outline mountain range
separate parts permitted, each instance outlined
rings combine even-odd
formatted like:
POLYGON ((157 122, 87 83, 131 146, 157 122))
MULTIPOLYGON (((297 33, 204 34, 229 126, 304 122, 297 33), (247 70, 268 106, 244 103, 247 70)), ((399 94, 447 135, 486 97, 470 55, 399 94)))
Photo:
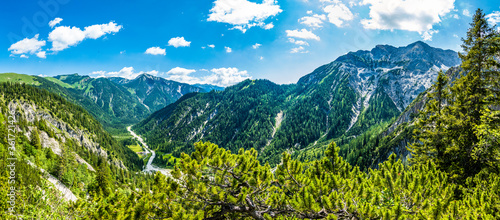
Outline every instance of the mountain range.
MULTIPOLYGON (((429 88, 436 78, 438 71, 443 70, 451 80, 459 77, 460 69, 456 67, 460 62, 457 52, 434 48, 420 41, 403 47, 379 45, 369 51, 352 52, 316 69, 298 80, 295 84, 280 85, 267 80, 247 80, 224 89, 210 85, 188 85, 145 74, 133 79, 117 78, 93 78, 76 74, 47 77, 41 77, 10 73, 0 74, 0 108, 3 113, 16 109, 18 116, 20 150, 28 167, 23 167, 19 172, 28 173, 39 182, 44 177, 66 194, 62 195, 68 200, 85 197, 85 190, 92 191, 106 190, 100 185, 109 185, 103 176, 113 176, 112 181, 129 188, 150 181, 147 176, 132 173, 142 169, 145 161, 126 146, 138 145, 132 138, 119 136, 126 126, 134 124, 133 130, 142 136, 150 147, 156 151, 155 166, 161 166, 181 158, 181 154, 193 152, 195 142, 209 141, 236 153, 241 149, 257 149, 258 161, 275 166, 280 164, 282 152, 289 152, 294 159, 310 161, 324 157, 328 144, 334 141, 340 146, 340 154, 346 161, 363 169, 376 166, 387 159, 392 152, 404 159, 408 155, 407 144, 413 142, 413 124, 417 114, 426 105, 429 88), (25 85, 2 83, 6 81, 23 83, 25 85), (80 184, 88 186, 82 191, 80 184)), ((6 115, 2 114, 0 126, 6 122, 6 115)))
POLYGON ((113 132, 124 132, 124 128, 128 125, 134 124, 145 118, 156 111, 175 101, 185 94, 196 92, 207 92, 213 90, 222 90, 222 87, 210 85, 191 85, 172 81, 146 74, 140 75, 134 79, 127 79, 118 77, 106 78, 93 78, 76 74, 47 77, 32 76, 10 73, 5 74, 0 74, 0 81, 21 82, 25 82, 38 87, 63 96, 69 100, 83 107, 104 125, 107 130, 113 132))
POLYGON ((316 149, 333 140, 345 143, 384 123, 389 123, 403 112, 418 95, 428 89, 436 78, 439 70, 445 71, 461 62, 456 52, 432 47, 420 41, 403 47, 395 47, 387 45, 379 45, 369 51, 350 52, 302 77, 296 84, 286 85, 278 85, 266 80, 247 80, 223 90, 185 96, 155 113, 133 127, 137 132, 145 137, 149 145, 161 152, 179 156, 181 152, 189 152, 193 150, 193 143, 200 141, 210 141, 234 152, 241 148, 247 149, 252 148, 258 149, 260 162, 279 163, 281 153, 287 151, 297 153, 316 149))
MULTIPOLYGON (((383 128, 394 120, 422 93, 431 85, 439 70, 445 71, 459 64, 460 60, 456 52, 432 47, 419 41, 406 46, 398 47, 387 45, 379 45, 369 51, 363 50, 348 53, 300 78, 296 84, 279 85, 267 80, 247 80, 225 89, 211 85, 189 85, 146 74, 140 75, 134 79, 127 79, 118 77, 102 78, 93 78, 76 74, 51 77, 41 77, 16 74, 0 74, 0 81, 22 82, 46 89, 62 96, 70 101, 83 107, 101 123, 107 131, 114 133, 123 133, 126 126, 136 124, 133 128, 144 137, 150 146, 157 150, 159 154, 169 154, 179 157, 182 152, 189 152, 193 150, 193 143, 200 141, 210 141, 234 152, 241 148, 247 149, 254 148, 260 150, 259 158, 262 162, 279 163, 280 154, 285 151, 292 152, 296 157, 310 159, 321 157, 323 147, 333 139, 341 145, 351 146, 360 136, 382 132, 383 128)), ((371 164, 365 159, 359 159, 357 150, 342 148, 341 153, 350 162, 361 164, 371 164)), ((160 155, 155 161, 159 165, 165 162, 160 155)))

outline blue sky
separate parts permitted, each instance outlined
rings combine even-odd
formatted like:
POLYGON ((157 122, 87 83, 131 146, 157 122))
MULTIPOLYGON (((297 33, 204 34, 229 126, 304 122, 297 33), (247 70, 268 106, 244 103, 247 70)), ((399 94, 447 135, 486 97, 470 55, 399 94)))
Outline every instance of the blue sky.
POLYGON ((293 83, 319 66, 332 61, 349 51, 368 50, 379 44, 402 46, 421 40, 435 47, 458 50, 471 20, 471 16, 477 8, 482 8, 492 23, 500 23, 500 1, 426 0, 278 0, 215 0, 195 1, 191 0, 177 1, 153 0, 131 1, 89 0, 85 1, 69 0, 3 0, 0 5, 0 72, 15 72, 25 74, 49 76, 77 73, 94 77, 117 76, 132 78, 142 73, 148 73, 169 79, 190 83, 208 83, 224 86, 232 85, 247 78, 258 79, 268 79, 277 83, 293 83))

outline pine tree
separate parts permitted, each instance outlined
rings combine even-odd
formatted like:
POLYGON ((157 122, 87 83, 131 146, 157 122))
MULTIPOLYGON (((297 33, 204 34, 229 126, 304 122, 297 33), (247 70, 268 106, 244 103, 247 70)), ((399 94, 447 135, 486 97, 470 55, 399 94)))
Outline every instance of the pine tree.
POLYGON ((442 71, 439 71, 437 79, 428 95, 428 101, 424 110, 420 112, 421 117, 417 121, 416 125, 418 129, 413 130, 419 141, 409 147, 414 156, 412 159, 413 163, 425 163, 428 159, 436 163, 442 167, 446 167, 447 163, 445 156, 445 150, 447 142, 446 129, 445 125, 446 121, 444 114, 446 102, 449 96, 449 92, 447 88, 448 78, 442 71))
POLYGON ((475 14, 469 30, 462 46, 464 53, 459 54, 462 61, 463 74, 456 82, 451 89, 453 97, 450 104, 451 114, 453 119, 449 126, 454 131, 451 137, 450 146, 447 150, 453 154, 456 159, 453 163, 459 167, 452 166, 453 169, 457 168, 463 170, 465 176, 471 176, 479 172, 484 168, 490 168, 494 163, 498 162, 499 156, 499 143, 497 138, 499 125, 498 110, 494 110, 494 106, 499 106, 500 100, 498 82, 500 75, 498 71, 499 64, 498 57, 500 51, 497 46, 499 33, 487 24, 485 15, 481 9, 478 9, 475 14))
POLYGON ((109 169, 108 169, 106 160, 101 158, 100 160, 100 164, 97 171, 96 179, 97 189, 105 196, 109 195, 111 191, 110 190, 111 185, 109 179, 109 169))
POLYGON ((34 129, 33 128, 31 140, 31 145, 35 147, 37 149, 41 149, 41 144, 39 135, 38 130, 34 129))
POLYGON ((454 180, 461 182, 485 169, 498 169, 498 162, 500 158, 500 132, 499 128, 500 122, 498 107, 500 103, 500 97, 498 79, 500 75, 498 70, 500 66, 498 58, 500 51, 498 45, 499 33, 489 26, 482 10, 478 9, 475 14, 466 38, 463 41, 464 54, 459 54, 462 61, 462 74, 451 87, 449 97, 443 86, 447 83, 441 76, 433 87, 434 92, 429 95, 431 99, 426 108, 422 113, 416 128, 417 138, 422 142, 412 145, 415 161, 424 162, 428 160, 435 161, 441 169, 446 170, 454 180))

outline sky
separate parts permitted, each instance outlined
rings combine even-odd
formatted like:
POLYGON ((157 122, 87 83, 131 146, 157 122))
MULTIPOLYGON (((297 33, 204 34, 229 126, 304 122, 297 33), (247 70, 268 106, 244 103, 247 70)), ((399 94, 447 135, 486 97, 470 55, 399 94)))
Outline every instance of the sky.
POLYGON ((233 85, 245 79, 267 79, 280 84, 296 83, 300 77, 350 51, 367 50, 381 44, 404 46, 420 40, 434 47, 460 51, 461 39, 465 35, 476 9, 481 7, 492 25, 500 22, 500 2, 489 0, 474 1, 454 0, 243 0, 185 0, 181 1, 165 0, 123 0, 119 1, 103 0, 1 0, 0 5, 0 71, 43 76, 52 76, 77 73, 94 77, 119 77, 133 78, 142 73, 147 73, 168 79, 192 84, 203 83, 225 86, 233 85))

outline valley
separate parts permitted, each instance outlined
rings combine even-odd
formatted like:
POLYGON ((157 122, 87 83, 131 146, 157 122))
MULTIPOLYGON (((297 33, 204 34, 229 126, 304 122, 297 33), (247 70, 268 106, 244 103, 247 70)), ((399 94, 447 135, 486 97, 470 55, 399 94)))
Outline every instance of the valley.
MULTIPOLYGON (((432 84, 440 70, 446 71, 460 63, 457 52, 431 47, 423 42, 419 41, 402 47, 395 47, 388 45, 379 45, 368 51, 358 51, 348 53, 302 77, 296 84, 280 85, 264 80, 247 80, 218 92, 202 93, 186 96, 160 110, 134 126, 135 130, 146 138, 148 144, 162 153, 180 157, 181 152, 191 152, 195 143, 199 141, 210 141, 235 153, 240 148, 248 149, 255 148, 260 152, 259 159, 262 163, 267 162, 274 166, 280 162, 281 154, 286 151, 293 152, 294 158, 319 159, 324 155, 310 152, 325 148, 332 140, 346 146, 355 137, 360 136, 382 124, 391 122, 413 102, 418 95, 426 91, 432 84)), ((341 149, 341 155, 351 163, 363 167, 374 166, 378 163, 353 156, 358 154, 357 149, 341 149)))
MULTIPOLYGON (((303 75, 294 83, 284 84, 261 78, 253 72, 232 67, 208 68, 198 63, 213 62, 248 62, 253 59, 263 65, 276 62, 269 52, 269 42, 253 43, 246 48, 204 42, 198 46, 201 38, 176 37, 145 51, 126 50, 87 52, 97 57, 113 56, 114 62, 141 62, 146 70, 124 67, 118 71, 95 70, 88 74, 32 75, 11 72, 0 74, 0 168, 0 219, 111 219, 115 220, 148 219, 246 220, 327 219, 500 219, 500 35, 500 31, 488 23, 495 19, 478 9, 472 17, 471 25, 462 41, 462 52, 428 45, 429 39, 440 31, 419 32, 418 40, 401 46, 381 44, 343 54, 303 75), (161 72, 147 66, 155 62, 168 63, 168 69, 161 72), (218 54, 233 55, 241 61, 219 59, 218 54), (193 68, 172 67, 188 59, 193 68), (195 50, 203 51, 204 55, 196 58, 195 50), (259 55, 266 50, 266 57, 259 55)), ((82 28, 58 25, 63 19, 51 20, 49 38, 42 40, 38 34, 15 43, 8 49, 13 60, 38 58, 48 62, 62 50, 70 50, 85 39, 91 41, 109 33, 107 41, 123 27, 114 22, 82 28), (81 34, 70 41, 57 33, 69 31, 81 34), (20 45, 37 46, 31 50, 25 50, 20 45), (47 42, 54 48, 45 50, 47 42)), ((243 35, 247 30, 253 39, 262 40, 252 31, 257 27, 273 33, 274 23, 264 23, 266 18, 254 18, 246 8, 257 9, 263 5, 281 14, 277 1, 249 2, 247 6, 243 11, 257 23, 234 23, 228 35, 213 32, 220 38, 231 38, 234 32, 243 35)), ((291 50, 287 56, 315 57, 314 45, 326 42, 307 29, 285 31, 288 44, 300 46, 291 50)), ((331 15, 320 15, 311 10, 299 22, 317 33, 335 20, 331 15)), ((321 1, 324 13, 377 3, 350 4, 349 8, 340 1, 321 1)), ((210 12, 227 15, 236 22, 233 5, 217 0, 210 12)), ((282 77, 291 77, 290 69, 278 69, 282 77)), ((206 20, 224 23, 220 14, 206 20)), ((282 56, 287 63, 294 59, 282 56)))
POLYGON ((163 169, 155 167, 152 163, 156 155, 155 151, 150 149, 140 136, 139 136, 134 132, 131 129, 132 126, 128 126, 127 129, 133 137, 139 141, 143 148, 146 155, 151 154, 151 155, 145 165, 143 172, 147 173, 151 173, 160 172, 167 177, 170 176, 170 171, 167 169, 163 169))

